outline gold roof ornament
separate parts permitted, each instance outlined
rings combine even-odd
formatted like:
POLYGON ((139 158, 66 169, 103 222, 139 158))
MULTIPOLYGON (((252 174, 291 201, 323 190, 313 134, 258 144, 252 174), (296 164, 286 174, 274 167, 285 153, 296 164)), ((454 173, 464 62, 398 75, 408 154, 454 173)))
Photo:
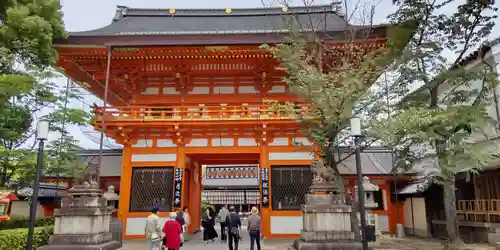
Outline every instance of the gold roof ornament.
POLYGON ((288 10, 288 7, 282 7, 281 10, 282 8, 282 12, 288 12, 289 8, 288 10))
POLYGON ((170 8, 169 11, 169 13, 173 15, 174 13, 175 15, 176 10, 174 8, 170 8))
POLYGON ((229 8, 225 8, 227 9, 225 10, 226 14, 229 14, 233 11, 229 8))

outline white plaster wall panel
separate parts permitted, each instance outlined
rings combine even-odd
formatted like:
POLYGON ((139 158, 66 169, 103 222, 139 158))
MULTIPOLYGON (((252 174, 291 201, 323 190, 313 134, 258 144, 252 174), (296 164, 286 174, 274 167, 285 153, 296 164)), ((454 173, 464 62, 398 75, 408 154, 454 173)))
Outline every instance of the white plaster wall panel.
POLYGON ((389 220, 388 215, 386 215, 378 214, 378 220, 379 230, 382 232, 389 232, 389 220))
POLYGON ((141 139, 139 140, 131 147, 136 148, 144 148, 153 147, 153 140, 149 139, 145 140, 146 139, 141 139))
POLYGON ((270 146, 287 146, 289 145, 289 141, 288 138, 274 138, 273 142, 268 144, 270 146))
POLYGON ((271 88, 272 89, 267 92, 269 93, 285 93, 286 91, 286 90, 285 86, 274 86, 271 88))
POLYGON ((199 87, 197 86, 192 89, 192 90, 187 93, 190 94, 209 94, 210 92, 210 88, 208 87, 199 87))
POLYGON ((252 115, 259 115, 260 113, 259 111, 258 113, 259 107, 250 106, 249 108, 248 106, 248 110, 250 111, 254 111, 256 112, 251 112, 252 115))
POLYGON ((164 87, 163 90, 163 94, 168 95, 177 95, 181 93, 177 91, 175 87, 164 87))
POLYGON ((385 210, 387 210, 388 209, 387 202, 388 197, 387 190, 381 190, 382 192, 383 208, 385 210))
POLYGON ((241 146, 257 146, 257 144, 254 138, 238 138, 238 145, 241 146))
POLYGON ((303 220, 302 216, 270 216, 270 228, 271 234, 300 234, 303 227, 303 220))
POLYGON ((131 158, 131 161, 134 162, 171 162, 176 161, 176 154, 133 154, 131 158))
POLYGON ((404 205, 404 227, 412 233, 412 228, 415 227, 415 232, 417 235, 419 231, 422 232, 423 236, 428 236, 428 226, 426 217, 425 202, 424 198, 406 198, 404 205), (413 222, 415 225, 413 226, 413 222), (413 204, 413 209, 412 207, 413 204))
POLYGON ((309 138, 303 137, 297 137, 293 139, 293 143, 295 144, 309 146, 313 145, 314 144, 307 139, 309 138))
POLYGON ((259 91, 253 86, 239 86, 238 88, 238 92, 241 93, 245 94, 250 93, 259 93, 259 91))
POLYGON ((216 138, 212 139, 212 146, 216 147, 227 146, 234 146, 234 139, 232 138, 216 138))
MULTIPOLYGON (((144 231, 145 225, 147 218, 143 217, 144 218, 127 218, 126 229, 125 231, 127 235, 144 235, 144 231)), ((161 226, 162 225, 164 224, 167 218, 165 217, 160 217, 159 221, 161 226)))
POLYGON ((232 86, 218 86, 214 87, 214 93, 217 94, 233 94, 235 92, 235 88, 232 86))
POLYGON ((269 160, 313 160, 314 156, 313 157, 313 153, 309 152, 270 152, 269 155, 269 160))
POLYGON ((208 146, 208 139, 192 139, 190 143, 185 146, 187 147, 204 147, 208 146))
POLYGON ((159 88, 157 87, 149 87, 145 89, 144 92, 140 93, 143 95, 157 95, 159 92, 159 88))
POLYGON ((158 139, 157 142, 157 147, 177 147, 177 146, 173 141, 172 139, 158 139))
POLYGON ((106 155, 102 157, 102 167, 100 170, 100 176, 121 176, 122 162, 122 156, 118 156, 110 155, 106 156, 106 155))

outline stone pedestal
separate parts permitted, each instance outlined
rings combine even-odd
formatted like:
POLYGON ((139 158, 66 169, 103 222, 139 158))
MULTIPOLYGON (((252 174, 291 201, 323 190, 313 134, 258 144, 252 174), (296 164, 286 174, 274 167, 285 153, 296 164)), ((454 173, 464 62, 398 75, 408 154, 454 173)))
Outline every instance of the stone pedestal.
POLYGON ((61 202, 61 208, 54 212, 55 222, 54 233, 49 240, 49 245, 39 248, 39 250, 93 250, 113 250, 122 249, 121 243, 116 241, 112 241, 112 235, 110 231, 111 210, 107 205, 107 200, 100 196, 100 191, 96 186, 85 183, 86 184, 76 186, 69 191, 71 197, 63 198, 61 202))
MULTIPOLYGON (((351 207, 345 204, 345 199, 339 195, 331 193, 327 194, 310 194, 306 195, 306 205, 302 205, 303 219, 303 228, 300 239, 295 240, 290 249, 297 250, 334 250, 347 249, 351 250, 358 249, 362 249, 361 243, 356 241, 354 233, 351 228, 351 207)), ((311 191, 316 185, 312 185, 311 191)))

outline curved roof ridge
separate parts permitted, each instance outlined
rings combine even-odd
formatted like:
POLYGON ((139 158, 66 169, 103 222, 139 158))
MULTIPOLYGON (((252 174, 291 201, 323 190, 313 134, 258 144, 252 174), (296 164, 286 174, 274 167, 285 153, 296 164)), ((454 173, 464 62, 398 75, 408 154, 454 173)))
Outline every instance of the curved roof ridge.
MULTIPOLYGON (((171 9, 163 8, 132 8, 125 6, 117 6, 116 14, 113 20, 116 21, 124 17, 131 16, 227 16, 226 9, 220 8, 178 8, 180 9, 172 8, 176 12, 173 14, 169 13, 171 9)), ((326 13, 335 13, 341 16, 341 14, 338 8, 335 4, 329 5, 299 6, 289 6, 285 12, 283 9, 285 7, 276 7, 244 8, 231 8, 230 16, 247 16, 270 15, 297 14, 326 13)))

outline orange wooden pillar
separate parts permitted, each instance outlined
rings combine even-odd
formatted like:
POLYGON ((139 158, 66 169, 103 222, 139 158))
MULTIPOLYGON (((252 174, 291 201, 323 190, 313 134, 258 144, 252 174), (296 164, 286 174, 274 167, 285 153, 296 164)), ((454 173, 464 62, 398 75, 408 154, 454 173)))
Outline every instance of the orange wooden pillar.
POLYGON ((175 193, 179 191, 175 188, 176 182, 175 180, 173 184, 174 186, 173 190, 174 192, 173 198, 172 211, 177 211, 182 209, 185 205, 187 201, 187 196, 184 194, 187 192, 186 187, 187 180, 184 178, 186 177, 185 166, 186 157, 185 154, 185 149, 183 145, 178 145, 177 151, 176 162, 174 178, 174 181, 177 177, 178 179, 177 172, 179 168, 182 176, 182 183, 180 192, 179 196, 175 193), (176 199, 177 199, 180 198, 180 203, 178 204, 176 203, 176 199))
POLYGON ((120 184, 119 205, 117 216, 121 221, 122 219, 124 231, 126 227, 126 222, 128 214, 130 201, 131 183, 132 168, 131 161, 132 149, 130 144, 125 144, 123 149, 122 164, 120 184))
POLYGON ((201 217, 201 202, 202 182, 201 165, 193 161, 191 163, 191 175, 189 179, 188 202, 188 207, 191 218, 191 223, 188 230, 192 233, 200 229, 201 223, 200 219, 201 217))
POLYGON ((261 145, 260 150, 260 160, 259 183, 261 191, 261 196, 262 196, 262 177, 261 175, 263 167, 268 169, 269 186, 268 191, 269 189, 269 198, 268 207, 263 207, 262 201, 262 197, 261 198, 261 207, 260 211, 262 220, 261 224, 262 228, 262 232, 265 238, 269 238, 271 234, 270 226, 270 212, 272 204, 271 187, 272 184, 270 180, 271 178, 271 174, 269 162, 269 157, 268 148, 267 144, 265 145, 261 145))

